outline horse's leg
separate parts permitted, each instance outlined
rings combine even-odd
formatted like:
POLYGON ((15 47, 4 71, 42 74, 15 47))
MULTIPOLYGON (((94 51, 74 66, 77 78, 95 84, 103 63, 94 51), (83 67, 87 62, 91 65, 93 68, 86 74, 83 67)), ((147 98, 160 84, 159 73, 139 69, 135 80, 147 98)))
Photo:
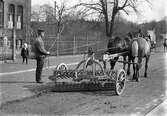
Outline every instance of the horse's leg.
POLYGON ((132 80, 135 80, 136 76, 136 64, 134 64, 135 62, 135 57, 131 57, 131 58, 133 65, 133 76, 132 80))
POLYGON ((150 55, 146 57, 145 66, 145 70, 144 77, 147 77, 147 72, 149 59, 150 59, 150 55))
POLYGON ((102 63, 103 61, 103 67, 106 71, 106 61, 103 60, 102 63))
POLYGON ((165 53, 166 46, 164 44, 164 51, 165 53))
POLYGON ((138 63, 136 69, 136 80, 138 83, 139 79, 139 70, 141 69, 142 65, 142 57, 138 57, 138 63))
POLYGON ((116 62, 119 58, 120 57, 115 57, 114 60, 116 61, 110 60, 110 69, 113 70, 115 66, 116 62))
MULTIPOLYGON (((127 63, 123 63, 123 68, 125 71, 126 64, 127 63)), ((123 56, 123 60, 126 61, 126 56, 123 56)))
POLYGON ((127 75, 130 75, 130 69, 131 63, 130 65, 132 58, 131 56, 128 56, 128 61, 129 63, 128 64, 127 75))

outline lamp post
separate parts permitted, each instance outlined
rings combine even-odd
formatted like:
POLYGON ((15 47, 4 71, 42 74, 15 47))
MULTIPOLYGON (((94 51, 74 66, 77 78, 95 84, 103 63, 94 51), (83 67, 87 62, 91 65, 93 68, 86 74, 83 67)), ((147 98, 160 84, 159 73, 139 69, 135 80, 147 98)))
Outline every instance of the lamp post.
POLYGON ((12 48, 13 46, 12 51, 12 57, 13 63, 16 59, 16 31, 14 26, 12 34, 13 41, 13 43, 12 48))

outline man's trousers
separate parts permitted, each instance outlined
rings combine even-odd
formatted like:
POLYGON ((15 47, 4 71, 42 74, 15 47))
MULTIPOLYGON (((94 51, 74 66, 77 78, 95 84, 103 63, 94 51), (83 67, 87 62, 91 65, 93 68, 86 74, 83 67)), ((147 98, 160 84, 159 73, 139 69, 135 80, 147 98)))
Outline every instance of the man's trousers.
POLYGON ((38 57, 36 58, 37 62, 36 73, 36 82, 37 82, 41 81, 42 69, 43 69, 44 61, 44 57, 38 57))

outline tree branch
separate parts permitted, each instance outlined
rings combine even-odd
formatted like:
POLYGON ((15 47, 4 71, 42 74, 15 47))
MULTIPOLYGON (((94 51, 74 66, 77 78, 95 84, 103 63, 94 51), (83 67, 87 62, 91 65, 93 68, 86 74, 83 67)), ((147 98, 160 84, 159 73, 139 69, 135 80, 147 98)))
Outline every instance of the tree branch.
POLYGON ((126 5, 128 1, 129 0, 126 0, 122 6, 117 8, 119 9, 117 10, 121 10, 124 9, 124 8, 126 5))
POLYGON ((80 3, 72 7, 75 8, 76 8, 80 6, 86 6, 84 7, 93 6, 100 6, 101 8, 101 4, 97 3, 91 3, 93 4, 88 3, 90 4, 86 3, 80 3))
POLYGON ((124 9, 121 10, 123 11, 128 15, 130 14, 124 9))

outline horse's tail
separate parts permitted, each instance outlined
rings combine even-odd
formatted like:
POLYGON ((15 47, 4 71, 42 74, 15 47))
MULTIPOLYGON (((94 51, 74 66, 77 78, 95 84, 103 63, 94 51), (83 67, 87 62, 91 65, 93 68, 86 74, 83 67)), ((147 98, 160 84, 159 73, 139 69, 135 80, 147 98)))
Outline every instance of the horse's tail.
POLYGON ((131 45, 131 54, 133 57, 137 57, 138 55, 139 46, 137 41, 133 41, 131 45))

